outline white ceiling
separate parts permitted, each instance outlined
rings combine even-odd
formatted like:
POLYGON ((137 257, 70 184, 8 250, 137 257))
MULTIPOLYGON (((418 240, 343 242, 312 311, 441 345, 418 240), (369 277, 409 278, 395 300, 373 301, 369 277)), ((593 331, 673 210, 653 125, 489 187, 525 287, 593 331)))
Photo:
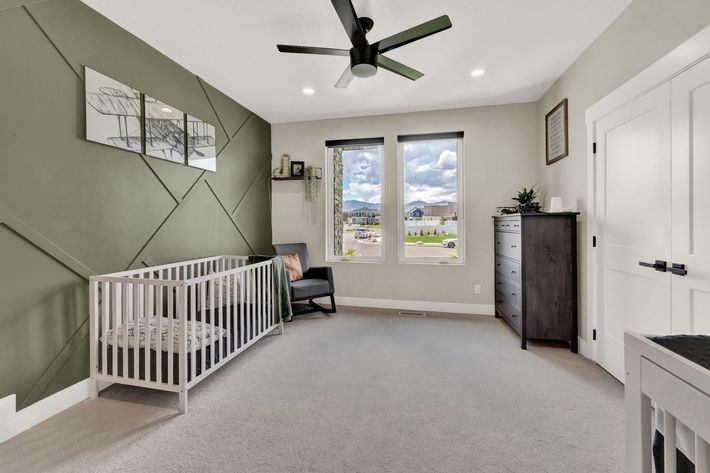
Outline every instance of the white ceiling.
POLYGON ((443 0, 434 1, 388 0, 353 0, 358 16, 371 16, 376 24, 367 37, 373 42, 443 14, 448 14, 453 24, 451 29, 393 51, 386 55, 425 73, 416 83, 380 69, 376 76, 368 79, 355 79, 347 90, 333 87, 348 63, 348 57, 285 54, 277 52, 276 43, 345 48, 350 47, 348 38, 330 2, 325 0, 83 0, 85 3, 272 123, 535 101, 629 4, 631 0, 443 0), (472 79, 469 71, 478 66, 486 67, 487 73, 483 78, 472 79), (314 87, 316 94, 306 97, 300 90, 305 86, 314 87))

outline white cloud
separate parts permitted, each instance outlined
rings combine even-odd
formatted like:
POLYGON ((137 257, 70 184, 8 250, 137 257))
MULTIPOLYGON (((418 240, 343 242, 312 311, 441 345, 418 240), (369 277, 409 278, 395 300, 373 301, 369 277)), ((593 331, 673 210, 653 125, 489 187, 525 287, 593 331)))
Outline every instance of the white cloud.
POLYGON ((379 184, 366 183, 354 182, 350 182, 344 193, 346 200, 358 200, 371 203, 380 203, 381 197, 381 190, 379 184))

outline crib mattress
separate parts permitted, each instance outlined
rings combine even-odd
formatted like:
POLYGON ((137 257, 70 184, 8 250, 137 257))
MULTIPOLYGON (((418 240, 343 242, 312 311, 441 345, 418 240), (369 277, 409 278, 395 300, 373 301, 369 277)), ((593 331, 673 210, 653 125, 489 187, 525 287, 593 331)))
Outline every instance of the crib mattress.
MULTIPOLYGON (((198 312, 195 317, 196 323, 200 323, 203 318, 213 323, 222 335, 222 355, 218 351, 218 344, 213 351, 212 346, 209 342, 195 350, 195 375, 198 376, 202 373, 203 357, 206 370, 219 361, 242 346, 242 326, 234 323, 238 320, 240 312, 239 306, 231 306, 231 313, 234 314, 231 323, 227 323, 226 310, 223 310, 221 319, 217 316, 218 310, 212 315, 208 309, 204 314, 198 312), (230 335, 231 343, 227 344, 227 331, 230 335)), ((156 365, 160 367, 162 380, 168 380, 168 352, 164 350, 158 351, 151 346, 149 352, 149 368, 151 381, 157 381, 156 374, 156 365)), ((144 349, 134 349, 130 344, 127 353, 127 373, 129 378, 134 378, 134 356, 138 355, 138 379, 146 380, 145 367, 145 358, 146 354, 144 349)), ((111 344, 113 339, 109 336, 106 364, 106 373, 113 376, 113 351, 111 344)), ((124 376, 123 355, 123 346, 117 346, 116 376, 124 376)), ((179 355, 176 347, 173 356, 173 384, 178 384, 179 374, 179 355)), ((249 331, 245 334, 248 341, 256 335, 255 328, 255 316, 251 314, 249 331)), ((187 356, 187 363, 188 381, 192 379, 192 356, 187 356)), ((99 366, 102 367, 102 340, 99 342, 99 366)), ((245 312, 250 313, 251 309, 248 305, 245 312)), ((204 323, 206 327, 211 327, 209 323, 204 323)))
MULTIPOLYGON (((161 350, 167 352, 170 346, 169 337, 169 328, 171 321, 173 330, 172 345, 172 352, 179 352, 180 326, 180 320, 163 317, 152 316, 146 319, 145 317, 130 321, 126 324, 119 325, 116 329, 110 329, 106 334, 106 340, 110 346, 114 339, 114 331, 116 336, 116 346, 123 348, 126 343, 129 348, 145 348, 147 336, 149 334, 150 348, 157 351, 161 350), (160 325, 160 337, 157 333, 160 325)), ((227 330, 199 321, 187 321, 187 352, 196 351, 218 339, 226 336, 227 330), (193 347, 193 336, 196 342, 193 347)), ((104 343, 104 336, 99 340, 104 343)))
POLYGON ((706 335, 674 335, 670 336, 651 337, 652 341, 709 370, 710 370, 710 336, 706 335))

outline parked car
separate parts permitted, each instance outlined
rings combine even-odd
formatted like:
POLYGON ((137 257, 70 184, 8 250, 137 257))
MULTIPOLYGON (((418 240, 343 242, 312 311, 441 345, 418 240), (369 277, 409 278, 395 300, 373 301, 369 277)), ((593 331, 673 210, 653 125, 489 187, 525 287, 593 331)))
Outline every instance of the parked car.
POLYGON ((369 237, 369 230, 368 230, 364 228, 357 228, 355 231, 355 238, 358 239, 365 239, 369 237))
POLYGON ((455 248, 457 246, 457 242, 458 243, 456 238, 452 239, 446 239, 442 240, 442 243, 441 243, 443 247, 451 248, 455 248))

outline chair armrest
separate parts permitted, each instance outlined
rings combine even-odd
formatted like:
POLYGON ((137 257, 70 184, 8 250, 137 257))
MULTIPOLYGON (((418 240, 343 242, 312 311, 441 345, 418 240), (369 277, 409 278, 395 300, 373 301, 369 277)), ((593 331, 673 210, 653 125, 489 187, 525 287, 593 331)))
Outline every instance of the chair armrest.
POLYGON ((328 266, 322 267, 311 267, 304 275, 304 279, 321 279, 328 280, 331 292, 335 292, 333 275, 332 268, 328 266))

